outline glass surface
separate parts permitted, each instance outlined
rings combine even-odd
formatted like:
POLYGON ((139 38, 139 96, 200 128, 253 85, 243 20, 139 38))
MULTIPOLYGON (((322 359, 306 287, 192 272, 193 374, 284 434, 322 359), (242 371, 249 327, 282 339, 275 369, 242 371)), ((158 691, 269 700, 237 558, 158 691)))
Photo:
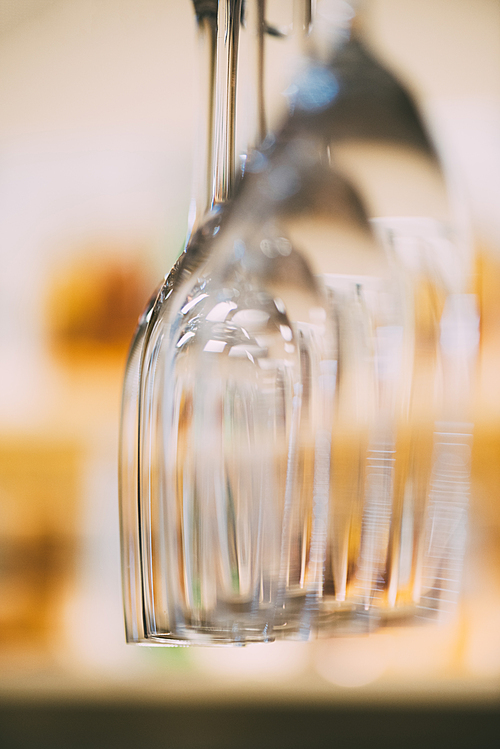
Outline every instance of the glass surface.
MULTIPOLYGON (((346 4, 333 3, 341 16, 313 16, 303 67, 289 90, 291 113, 277 137, 270 137, 246 160, 244 177, 233 200, 193 236, 192 247, 202 250, 193 265, 187 252, 150 313, 142 347, 137 416, 137 450, 131 464, 138 477, 134 585, 141 593, 141 637, 153 643, 231 644, 364 632, 389 624, 437 618, 452 612, 458 596, 466 537, 471 433, 468 377, 478 344, 474 300, 463 293, 467 270, 466 240, 453 226, 453 212, 439 160, 413 99, 395 77, 370 55, 356 33, 346 34, 346 4)), ((219 17, 227 31, 219 68, 223 93, 215 110, 214 199, 231 191, 234 158, 235 69, 238 45, 233 7, 225 4, 219 17)), ((258 38, 263 39, 262 3, 256 3, 258 38)), ((257 78, 262 83, 263 50, 258 46, 257 78)))

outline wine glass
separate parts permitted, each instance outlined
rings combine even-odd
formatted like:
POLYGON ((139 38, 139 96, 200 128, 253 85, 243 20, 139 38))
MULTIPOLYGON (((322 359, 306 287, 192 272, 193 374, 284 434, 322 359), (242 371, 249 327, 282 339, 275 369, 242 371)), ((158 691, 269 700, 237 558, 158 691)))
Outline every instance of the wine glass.
POLYGON ((195 9, 201 49, 200 77, 204 80, 201 94, 200 121, 192 204, 190 214, 190 230, 185 250, 160 287, 153 295, 140 321, 130 349, 124 380, 120 434, 120 501, 123 580, 127 641, 140 642, 144 636, 143 598, 140 566, 139 503, 138 495, 140 384, 142 378, 145 346, 154 329, 158 318, 168 316, 171 307, 176 308, 176 291, 195 269, 202 265, 211 246, 210 240, 219 229, 224 215, 224 206, 234 189, 240 169, 245 163, 245 154, 249 140, 264 136, 267 129, 263 86, 265 74, 263 38, 265 32, 275 33, 274 29, 268 29, 264 22, 264 1, 260 0, 250 3, 242 15, 242 0, 234 0, 230 3, 220 3, 216 0, 193 0, 195 9), (236 149, 240 155, 241 165, 236 158, 236 149))
POLYGON ((464 295, 471 253, 463 223, 464 207, 455 205, 438 154, 417 105, 405 86, 372 55, 362 38, 359 17, 350 32, 339 35, 334 29, 347 28, 354 11, 345 3, 328 2, 320 5, 341 9, 345 20, 329 32, 327 14, 315 18, 309 44, 310 61, 293 91, 294 127, 315 127, 323 132, 332 166, 348 177, 363 197, 369 215, 399 279, 399 318, 396 325, 383 324, 372 336, 377 377, 377 428, 368 448, 364 514, 358 560, 357 584, 366 609, 375 606, 383 618, 412 621, 420 615, 425 597, 426 616, 438 615, 443 606, 448 609, 446 591, 440 579, 439 568, 448 564, 450 538, 455 538, 454 558, 447 575, 450 590, 458 590, 465 535, 469 461, 461 460, 464 467, 455 483, 443 484, 443 447, 447 439, 466 455, 470 448, 471 428, 467 405, 471 390, 461 374, 475 354, 471 344, 468 363, 454 369, 444 363, 443 328, 452 339, 460 338, 457 331, 467 329, 473 341, 478 322, 473 299, 464 295), (318 68, 335 93, 321 113, 308 111, 308 80, 318 68), (448 392, 461 393, 452 410, 447 402, 448 392), (336 33, 334 54, 324 40, 336 33), (315 23, 320 35, 315 39, 315 23))
POLYGON ((364 443, 373 427, 376 383, 371 353, 372 321, 362 297, 361 285, 373 286, 379 299, 390 293, 392 277, 386 254, 374 241, 363 207, 352 187, 325 163, 324 137, 294 127, 283 130, 280 137, 252 155, 240 187, 213 236, 209 260, 176 293, 183 302, 157 320, 146 348, 141 394, 140 489, 143 579, 147 633, 155 641, 244 642, 333 631, 357 621, 359 609, 347 589, 352 570, 353 537, 362 522, 364 443), (344 489, 332 484, 332 440, 341 422, 352 431, 351 448, 337 440, 333 454, 337 483, 342 472, 344 489))
POLYGON ((227 14, 217 0, 193 0, 199 41, 199 76, 201 87, 198 105, 199 132, 195 157, 196 165, 190 214, 190 226, 184 251, 151 297, 140 319, 129 350, 123 385, 120 427, 119 462, 120 523, 122 560, 122 576, 126 637, 128 642, 139 642, 144 638, 142 586, 140 568, 140 548, 137 483, 138 477, 139 397, 145 343, 157 317, 164 308, 170 304, 172 295, 178 284, 203 261, 206 239, 220 220, 223 201, 228 198, 232 180, 226 180, 224 188, 219 188, 215 180, 215 165, 222 166, 223 175, 234 169, 234 159, 219 141, 219 130, 225 135, 234 131, 234 110, 230 103, 234 101, 235 85, 227 96, 227 69, 233 71, 229 78, 236 79, 236 59, 234 51, 238 39, 240 11, 239 7, 227 14), (225 29, 226 33, 218 38, 218 28, 225 29), (215 191, 219 201, 215 206, 215 191))

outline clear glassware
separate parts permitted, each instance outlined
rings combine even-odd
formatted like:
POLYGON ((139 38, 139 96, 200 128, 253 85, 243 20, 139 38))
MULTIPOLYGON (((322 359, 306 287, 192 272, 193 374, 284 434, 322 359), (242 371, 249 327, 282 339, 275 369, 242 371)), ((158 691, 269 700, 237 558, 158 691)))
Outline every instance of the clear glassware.
POLYGON ((367 609, 375 607, 385 621, 414 621, 422 615, 429 619, 451 610, 449 593, 460 588, 460 571, 465 545, 469 462, 462 456, 469 454, 472 429, 469 407, 471 389, 462 373, 470 368, 477 336, 477 319, 473 298, 464 294, 471 260, 470 243, 464 220, 464 205, 457 205, 437 152, 413 97, 398 79, 374 57, 362 39, 362 17, 355 18, 354 5, 334 1, 318 3, 307 47, 310 60, 295 91, 297 128, 309 125, 323 131, 332 167, 348 177, 360 192, 377 234, 399 277, 399 319, 394 326, 384 324, 373 329, 372 342, 377 380, 377 427, 369 442, 365 470, 364 512, 356 574, 353 578, 367 609), (308 114, 307 102, 308 81, 319 69, 335 94, 320 114, 308 114), (446 340, 459 340, 459 331, 468 330, 469 350, 459 367, 449 367, 446 340), (444 480, 446 440, 454 443, 453 451, 462 452, 461 467, 454 479, 444 480), (450 407, 448 394, 454 392, 454 408, 450 407), (306 91, 306 106, 299 101, 306 91))
MULTIPOLYGON (((247 255, 251 240, 239 225, 236 255, 224 270, 205 271, 197 287, 189 289, 180 315, 167 332, 161 323, 152 336, 145 354, 149 365, 144 381, 143 402, 150 410, 144 413, 141 449, 143 468, 140 473, 145 603, 148 636, 168 642, 237 643, 270 640, 280 596, 280 554, 285 512, 295 490, 288 463, 295 465, 289 454, 300 430, 301 371, 300 356, 284 301, 272 283, 263 283, 260 268, 246 269, 237 253, 244 247, 247 255)), ((315 312, 314 280, 310 277, 311 290, 302 293, 305 304, 315 312)), ((230 230, 223 226, 219 241, 225 245, 230 230)))
POLYGON ((385 252, 375 243, 362 204, 349 184, 328 167, 323 132, 292 126, 276 141, 252 155, 237 195, 227 208, 206 264, 176 292, 183 302, 158 319, 146 346, 141 398, 140 482, 143 578, 147 634, 152 640, 169 642, 238 643, 293 637, 371 626, 347 588, 353 537, 362 520, 363 455, 359 434, 368 439, 375 410, 376 382, 371 352, 372 322, 359 295, 360 277, 377 292, 372 315, 393 323, 397 305, 382 302, 390 295, 393 276, 385 252), (333 459, 342 469, 344 488, 331 500, 332 432, 334 439, 341 423, 355 437, 346 449, 346 441, 336 440, 333 459))
POLYGON ((120 435, 120 502, 124 604, 127 641, 140 642, 144 639, 143 590, 141 575, 138 496, 140 386, 143 371, 145 345, 159 317, 168 315, 174 302, 176 290, 204 260, 210 248, 210 240, 218 230, 223 219, 224 205, 233 191, 240 173, 245 164, 248 143, 265 135, 267 131, 264 90, 264 32, 269 31, 264 23, 264 1, 258 0, 247 4, 243 13, 241 0, 221 3, 216 0, 194 0, 201 50, 200 76, 203 80, 199 111, 200 120, 192 201, 189 220, 190 226, 185 249, 159 289, 153 295, 140 321, 130 349, 123 389, 120 435))
POLYGON ((168 305, 162 299, 149 321, 142 356, 137 464, 139 557, 135 569, 141 597, 142 640, 151 644, 230 644, 363 631, 388 622, 434 617, 451 608, 458 592, 465 536, 470 435, 467 376, 478 338, 472 299, 463 294, 467 257, 451 227, 453 218, 437 154, 410 95, 346 30, 352 13, 346 3, 329 2, 335 8, 335 35, 314 19, 308 47, 311 57, 290 89, 292 113, 279 135, 251 156, 234 202, 225 209, 222 222, 205 225, 206 261, 178 279, 168 305), (366 210, 345 174, 366 200, 366 210), (378 243, 368 224, 373 217, 378 243), (449 274, 450 258, 458 272, 449 274))
POLYGON ((391 517, 392 529, 384 562, 386 584, 374 595, 388 623, 396 619, 413 621, 443 619, 454 613, 459 597, 466 544, 470 482, 470 463, 473 427, 471 413, 472 371, 476 359, 479 339, 479 324, 474 296, 460 292, 457 276, 456 251, 448 225, 430 218, 394 218, 373 222, 388 251, 398 256, 402 283, 407 299, 408 327, 413 330, 413 343, 406 360, 405 387, 394 402, 394 466, 391 517))
MULTIPOLYGON (((206 237, 214 230, 220 219, 220 208, 233 184, 225 183, 226 194, 220 189, 215 178, 215 163, 227 157, 226 152, 218 156, 225 142, 216 130, 234 130, 234 109, 230 111, 228 100, 221 101, 222 93, 226 94, 225 75, 236 75, 236 54, 239 31, 239 11, 223 15, 218 0, 193 0, 198 32, 200 93, 198 110, 199 132, 196 145, 193 196, 190 209, 188 235, 183 252, 149 301, 140 319, 129 351, 123 385, 120 429, 119 462, 120 524, 122 561, 122 579, 126 636, 128 642, 140 642, 144 636, 138 505, 139 394, 145 341, 150 327, 159 313, 169 301, 177 284, 203 260, 206 237), (216 189, 218 205, 214 210, 216 189), (223 33, 217 35, 221 23, 223 33)), ((234 155, 232 155, 229 169, 234 169, 234 155)))

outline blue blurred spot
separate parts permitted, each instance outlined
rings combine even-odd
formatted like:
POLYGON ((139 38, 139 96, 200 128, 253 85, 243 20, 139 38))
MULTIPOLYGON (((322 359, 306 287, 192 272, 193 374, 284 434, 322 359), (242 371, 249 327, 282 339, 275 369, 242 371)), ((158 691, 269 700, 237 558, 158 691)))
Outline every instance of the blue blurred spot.
POLYGON ((309 68, 299 75, 287 92, 291 100, 294 107, 307 111, 320 111, 329 106, 336 97, 339 91, 339 84, 333 73, 327 69, 318 66, 314 66, 309 68))

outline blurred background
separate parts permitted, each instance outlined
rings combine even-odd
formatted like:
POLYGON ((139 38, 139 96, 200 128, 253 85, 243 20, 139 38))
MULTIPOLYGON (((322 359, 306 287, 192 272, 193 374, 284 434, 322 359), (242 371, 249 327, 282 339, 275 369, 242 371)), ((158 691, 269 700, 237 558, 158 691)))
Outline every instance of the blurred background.
MULTIPOLYGON (((471 746, 456 714, 469 716, 477 740, 492 728, 500 698, 500 241, 500 0, 366 0, 368 40, 419 96, 451 168, 468 196, 477 254, 471 289, 477 296, 481 314, 481 350, 476 382, 471 528, 463 598, 457 619, 446 627, 385 631, 370 637, 228 649, 142 648, 125 645, 122 615, 118 530, 117 445, 121 384, 128 346, 138 317, 149 296, 184 246, 189 206, 195 117, 195 22, 190 0, 2 0, 0 7, 0 597, 0 735, 8 746, 87 746, 88 730, 95 730, 93 746, 109 746, 108 733, 125 745, 150 746, 160 730, 174 730, 176 746, 251 746, 259 735, 260 746, 324 746, 312 736, 331 736, 332 715, 352 746, 363 746, 371 730, 371 745, 397 746, 396 733, 404 723, 409 737, 442 735, 437 746, 471 746), (291 705, 308 730, 303 738, 286 711, 291 705), (410 723, 421 710, 427 720, 410 723), (358 713, 367 719, 355 728, 358 713)), ((271 11, 280 14, 284 1, 272 0, 271 11)))

